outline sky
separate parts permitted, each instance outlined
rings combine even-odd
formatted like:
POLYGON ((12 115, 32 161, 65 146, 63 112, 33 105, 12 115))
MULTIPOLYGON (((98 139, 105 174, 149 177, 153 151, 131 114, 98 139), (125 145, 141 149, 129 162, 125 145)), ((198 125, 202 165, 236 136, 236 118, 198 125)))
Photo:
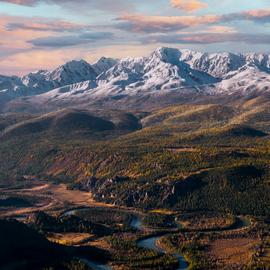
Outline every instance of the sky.
POLYGON ((184 48, 206 52, 220 52, 224 51, 237 52, 270 52, 270 0, 264 0, 116 0, 0 0, 0 74, 11 75, 21 75, 40 69, 52 69, 72 59, 83 59, 91 63, 103 56, 116 58, 146 56, 158 47, 163 46, 184 49, 184 48))

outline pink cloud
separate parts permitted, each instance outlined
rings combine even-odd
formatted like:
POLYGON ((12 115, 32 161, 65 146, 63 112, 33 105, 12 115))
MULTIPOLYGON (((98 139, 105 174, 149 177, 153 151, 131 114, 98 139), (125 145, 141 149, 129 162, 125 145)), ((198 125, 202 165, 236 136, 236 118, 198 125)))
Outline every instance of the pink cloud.
POLYGON ((29 49, 33 46, 27 43, 27 40, 34 37, 39 38, 45 35, 45 33, 33 31, 22 29, 18 29, 13 31, 9 31, 6 26, 11 22, 17 22, 22 21, 25 19, 20 17, 5 16, 1 16, 0 21, 1 46, 0 44, 1 51, 5 51, 7 48, 10 53, 12 48, 15 51, 25 49, 29 49))
POLYGON ((135 15, 129 14, 131 15, 125 15, 118 18, 117 20, 122 22, 116 26, 121 29, 139 33, 160 32, 175 31, 198 25, 215 23, 219 21, 219 16, 212 15, 198 16, 153 16, 139 15, 135 15))
POLYGON ((183 10, 190 12, 196 11, 196 10, 208 7, 208 5, 207 4, 202 2, 198 0, 171 0, 171 5, 175 8, 183 10))
POLYGON ((262 34, 253 34, 233 33, 227 32, 229 33, 208 33, 188 34, 181 34, 159 35, 155 35, 145 38, 144 42, 152 43, 156 43, 156 42, 160 43, 175 44, 208 44, 221 43, 232 42, 250 44, 270 44, 270 35, 262 34))
POLYGON ((270 9, 266 9, 262 10, 252 10, 236 13, 227 14, 223 15, 220 16, 222 20, 226 22, 237 21, 244 21, 244 20, 256 22, 261 23, 269 23, 270 21, 270 9))
POLYGON ((185 16, 150 16, 138 14, 128 14, 117 18, 118 23, 116 27, 123 30, 139 33, 157 33, 177 31, 185 29, 190 27, 204 25, 210 25, 216 23, 226 23, 236 21, 246 21, 246 20, 259 23, 266 23, 270 22, 270 9, 266 10, 252 10, 244 12, 226 14, 224 15, 214 15, 192 16, 193 15, 185 16))
POLYGON ((0 0, 2 2, 6 2, 14 4, 23 5, 32 5, 36 2, 38 1, 32 0, 0 0))
POLYGON ((0 2, 4 2, 14 4, 26 6, 35 6, 44 3, 54 5, 56 5, 74 10, 78 12, 83 13, 87 12, 89 7, 90 8, 100 10, 119 12, 125 11, 128 10, 135 10, 136 6, 133 0, 75 0, 22 0, 0 0, 0 2))
MULTIPOLYGON (((1 62, 8 59, 13 66, 16 62, 16 68, 18 68, 20 64, 19 60, 23 58, 22 53, 28 55, 32 52, 36 51, 35 46, 29 42, 29 40, 45 38, 49 35, 52 37, 57 37, 60 31, 63 32, 78 32, 86 27, 86 26, 70 23, 72 22, 66 22, 59 20, 50 21, 43 18, 29 18, 13 16, 8 16, 2 15, 0 18, 0 33, 1 37, 0 48, 0 56, 1 62), (13 61, 13 58, 9 58, 17 55, 21 56, 17 61, 13 61)), ((32 61, 33 62, 40 58, 31 59, 29 56, 28 62, 22 63, 25 65, 32 65, 32 61)), ((36 53, 34 57, 37 57, 36 53)))
POLYGON ((50 21, 43 19, 40 18, 36 19, 30 19, 32 20, 26 19, 17 21, 13 21, 6 24, 6 26, 7 30, 11 31, 18 30, 22 30, 41 31, 64 32, 67 31, 67 32, 71 32, 89 29, 91 27, 90 26, 73 23, 65 21, 50 21))

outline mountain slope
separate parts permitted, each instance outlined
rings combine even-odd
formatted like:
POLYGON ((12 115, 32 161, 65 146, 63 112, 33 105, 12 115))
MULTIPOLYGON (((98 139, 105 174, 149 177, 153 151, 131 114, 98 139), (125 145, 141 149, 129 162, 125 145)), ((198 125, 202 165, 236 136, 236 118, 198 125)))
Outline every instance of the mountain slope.
POLYGON ((47 264, 54 261, 64 258, 69 255, 65 252, 65 249, 50 242, 43 236, 36 231, 28 227, 23 223, 21 223, 15 220, 0 220, 0 235, 1 239, 0 256, 0 269, 40 269, 47 264))
POLYGON ((270 74, 259 70, 256 66, 252 65, 246 65, 235 71, 229 72, 221 83, 217 85, 217 92, 226 93, 233 94, 237 88, 237 92, 245 95, 254 93, 254 92, 263 94, 270 91, 270 74))

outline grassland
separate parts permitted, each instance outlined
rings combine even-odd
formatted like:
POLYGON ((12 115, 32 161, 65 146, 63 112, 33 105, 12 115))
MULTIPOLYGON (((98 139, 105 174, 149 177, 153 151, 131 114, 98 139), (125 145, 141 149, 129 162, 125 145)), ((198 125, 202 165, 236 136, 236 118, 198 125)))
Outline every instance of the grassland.
POLYGON ((243 266, 243 265, 247 265, 251 264, 252 259, 254 252, 254 248, 258 245, 259 241, 258 239, 246 238, 237 238, 235 239, 220 239, 216 240, 211 244, 209 248, 208 255, 210 259, 215 261, 217 266, 223 267, 226 266, 231 265, 235 268, 239 268, 243 266))

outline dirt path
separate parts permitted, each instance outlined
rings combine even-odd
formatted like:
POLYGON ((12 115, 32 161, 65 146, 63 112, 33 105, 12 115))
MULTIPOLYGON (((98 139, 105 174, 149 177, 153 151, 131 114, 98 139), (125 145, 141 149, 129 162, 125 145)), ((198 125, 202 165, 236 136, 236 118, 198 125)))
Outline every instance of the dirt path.
POLYGON ((25 189, 21 189, 20 192, 30 192, 39 191, 47 188, 51 185, 49 184, 43 184, 45 185, 36 186, 32 188, 25 189))

